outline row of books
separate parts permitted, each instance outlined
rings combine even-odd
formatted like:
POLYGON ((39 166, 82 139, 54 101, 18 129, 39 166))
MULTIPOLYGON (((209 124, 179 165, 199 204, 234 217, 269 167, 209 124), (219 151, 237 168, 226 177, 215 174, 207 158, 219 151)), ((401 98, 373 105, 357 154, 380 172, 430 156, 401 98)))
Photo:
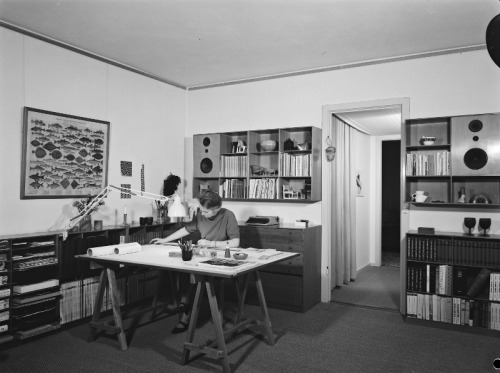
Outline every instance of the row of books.
POLYGON ((453 240, 439 237, 417 236, 407 235, 407 260, 414 260, 436 262, 448 262, 461 265, 486 266, 500 266, 500 241, 479 240, 457 239, 453 240))
POLYGON ((439 262, 447 262, 451 261, 452 255, 452 240, 437 237, 417 236, 407 235, 407 260, 415 260, 439 262))
POLYGON ((453 267, 448 265, 431 265, 429 264, 425 265, 409 264, 407 268, 407 289, 410 291, 418 291, 446 295, 452 295, 453 277, 453 267))
POLYGON ((436 152, 424 154, 420 153, 411 153, 406 155, 406 176, 443 176, 450 175, 450 151, 438 151, 436 152))
POLYGON ((407 293, 407 316, 414 317, 418 319, 435 321, 460 325, 464 325, 480 327, 496 330, 500 330, 500 304, 494 303, 483 302, 476 300, 453 297, 446 297, 434 294, 421 294, 407 293))
POLYGON ((490 273, 490 279, 489 284, 490 282, 489 293, 489 299, 495 301, 500 301, 500 273, 490 273))
MULTIPOLYGON (((68 282, 61 285, 61 294, 60 307, 61 325, 84 318, 92 315, 94 310, 95 298, 97 294, 99 282, 99 277, 95 276, 79 280, 68 282)), ((135 273, 125 277, 117 278, 116 281, 120 296, 120 306, 134 303, 146 298, 154 296, 158 285, 158 271, 149 271, 147 272, 135 273)), ((109 310, 112 308, 111 299, 111 295, 107 286, 104 293, 101 311, 109 310)))
POLYGON ((221 162, 220 169, 222 177, 246 177, 248 174, 248 156, 221 156, 221 162))
POLYGON ((280 153, 279 160, 279 167, 281 176, 286 177, 292 176, 299 177, 311 177, 311 154, 298 154, 280 153))
POLYGON ((482 266, 495 267, 500 266, 500 241, 490 241, 458 240, 454 240, 453 261, 456 264, 482 266))
POLYGON ((219 195, 223 198, 247 198, 247 179, 226 179, 219 187, 219 195))
POLYGON ((274 199, 278 198, 278 193, 279 183, 276 178, 262 178, 260 179, 250 179, 249 190, 249 194, 248 198, 255 199, 274 199))

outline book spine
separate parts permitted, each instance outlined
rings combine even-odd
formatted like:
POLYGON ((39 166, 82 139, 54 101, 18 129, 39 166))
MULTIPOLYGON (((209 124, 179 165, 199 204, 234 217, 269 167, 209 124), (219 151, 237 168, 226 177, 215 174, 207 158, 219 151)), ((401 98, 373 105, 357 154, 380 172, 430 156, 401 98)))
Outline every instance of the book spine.
POLYGON ((488 268, 483 268, 478 274, 467 292, 467 296, 471 298, 475 298, 481 291, 486 282, 487 282, 491 272, 488 268))

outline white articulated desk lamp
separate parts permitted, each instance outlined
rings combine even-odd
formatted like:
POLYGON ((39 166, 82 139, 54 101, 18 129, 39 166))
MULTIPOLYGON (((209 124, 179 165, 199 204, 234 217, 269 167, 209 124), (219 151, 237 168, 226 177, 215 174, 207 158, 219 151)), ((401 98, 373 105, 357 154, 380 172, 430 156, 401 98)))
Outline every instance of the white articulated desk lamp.
POLYGON ((100 202, 110 193, 115 190, 118 190, 123 193, 138 197, 152 199, 158 201, 164 201, 162 202, 173 200, 173 202, 168 209, 168 217, 175 217, 179 218, 188 216, 186 210, 178 194, 174 194, 170 196, 161 195, 125 188, 117 187, 112 185, 108 185, 77 215, 70 220, 69 223, 63 232, 63 241, 67 238, 69 230, 75 226, 96 207, 99 206, 100 202))

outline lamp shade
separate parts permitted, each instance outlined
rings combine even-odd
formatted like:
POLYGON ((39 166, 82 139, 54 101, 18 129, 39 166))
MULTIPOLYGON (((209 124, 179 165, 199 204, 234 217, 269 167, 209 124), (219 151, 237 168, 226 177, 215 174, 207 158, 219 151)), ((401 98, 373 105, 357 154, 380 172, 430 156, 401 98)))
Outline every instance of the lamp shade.
POLYGON ((173 202, 168 208, 168 216, 172 218, 173 217, 186 217, 187 213, 185 208, 181 201, 180 197, 176 194, 173 198, 173 202))

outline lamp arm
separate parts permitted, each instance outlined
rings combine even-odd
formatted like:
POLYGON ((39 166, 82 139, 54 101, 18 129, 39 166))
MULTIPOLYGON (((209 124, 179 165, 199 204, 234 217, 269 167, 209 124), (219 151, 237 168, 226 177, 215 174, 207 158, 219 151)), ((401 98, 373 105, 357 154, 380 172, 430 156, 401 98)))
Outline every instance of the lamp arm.
POLYGON ((163 201, 168 201, 176 195, 169 196, 169 197, 152 193, 125 188, 108 185, 96 195, 96 196, 89 204, 85 206, 83 210, 78 213, 75 217, 71 218, 69 223, 66 228, 63 232, 63 240, 67 239, 68 231, 75 226, 86 216, 91 213, 93 209, 100 205, 101 201, 108 196, 111 192, 115 190, 119 190, 120 192, 139 197, 144 198, 163 201))

